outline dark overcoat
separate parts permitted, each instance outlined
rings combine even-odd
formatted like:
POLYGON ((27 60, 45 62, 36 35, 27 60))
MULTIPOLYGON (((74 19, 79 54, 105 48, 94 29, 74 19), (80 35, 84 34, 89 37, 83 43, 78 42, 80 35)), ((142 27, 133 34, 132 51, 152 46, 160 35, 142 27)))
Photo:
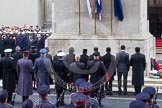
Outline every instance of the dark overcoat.
POLYGON ((4 57, 1 59, 2 73, 3 71, 2 83, 3 81, 2 85, 3 83, 3 89, 7 90, 9 92, 14 92, 15 91, 16 83, 16 71, 15 60, 11 57, 4 57))
MULTIPOLYGON (((58 60, 53 62, 53 67, 54 67, 54 70, 60 79, 61 78, 61 80, 63 80, 65 84, 67 82, 67 75, 69 70, 66 65, 65 65, 63 60, 58 60)), ((62 86, 60 86, 60 84, 57 81, 55 85, 56 90, 62 90, 67 87, 66 86, 64 88, 62 86)), ((57 77, 56 77, 57 78, 57 77)), ((57 80, 57 79, 56 79, 57 80)))
POLYGON ((13 59, 14 57, 15 63, 16 65, 18 61, 18 60, 22 58, 23 56, 21 52, 19 51, 18 51, 12 54, 13 59))
POLYGON ((49 86, 50 83, 49 78, 49 74, 50 76, 53 72, 53 68, 51 62, 48 58, 44 57, 39 57, 41 58, 37 58, 34 65, 35 74, 36 74, 37 87, 43 84, 44 84, 48 86, 49 86))
POLYGON ((27 96, 32 95, 33 92, 32 81, 33 65, 32 61, 26 58, 21 58, 23 59, 18 60, 17 66, 16 70, 17 70, 18 79, 17 94, 23 96, 27 96))
POLYGON ((146 66, 146 62, 145 55, 138 53, 134 53, 136 54, 131 55, 130 64, 132 67, 132 85, 134 85, 139 86, 144 85, 144 71, 146 66))

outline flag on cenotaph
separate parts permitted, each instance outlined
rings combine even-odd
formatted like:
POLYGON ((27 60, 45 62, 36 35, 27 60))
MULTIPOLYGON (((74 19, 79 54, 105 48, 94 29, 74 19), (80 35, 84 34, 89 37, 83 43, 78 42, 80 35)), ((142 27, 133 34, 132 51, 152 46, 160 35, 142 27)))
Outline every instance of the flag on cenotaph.
POLYGON ((98 16, 98 18, 101 22, 101 15, 102 7, 101 0, 95 0, 97 1, 93 0, 87 0, 87 5, 88 11, 90 18, 92 18, 94 11, 98 16), (96 4, 95 3, 96 1, 96 4), (96 9, 95 7, 96 6, 96 9))
POLYGON ((121 21, 123 21, 124 17, 123 12, 121 0, 114 0, 114 13, 117 18, 121 21))

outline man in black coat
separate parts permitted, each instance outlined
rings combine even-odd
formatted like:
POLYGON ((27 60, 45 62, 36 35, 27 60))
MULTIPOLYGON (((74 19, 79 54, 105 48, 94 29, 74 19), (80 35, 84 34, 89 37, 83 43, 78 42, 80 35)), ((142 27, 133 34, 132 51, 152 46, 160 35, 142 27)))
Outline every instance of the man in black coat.
POLYGON ((101 99, 103 98, 102 95, 103 97, 102 93, 104 93, 104 89, 103 82, 100 82, 98 87, 98 84, 95 84, 102 79, 105 75, 106 73, 106 69, 103 62, 101 61, 100 60, 99 52, 95 52, 94 54, 94 58, 93 60, 88 62, 88 70, 95 66, 96 66, 97 70, 95 72, 91 73, 90 80, 91 83, 97 85, 93 87, 95 88, 94 89, 91 94, 92 97, 96 97, 98 98, 98 102, 101 108, 102 107, 104 106, 102 105, 101 104, 101 99))
POLYGON ((11 102, 13 92, 15 91, 16 85, 16 70, 15 61, 11 56, 12 49, 6 49, 5 51, 4 49, 5 55, 6 56, 2 58, 0 64, 2 66, 1 70, 2 69, 3 74, 2 81, 3 89, 7 90, 8 94, 8 100, 6 101, 11 102))
POLYGON ((132 55, 131 54, 130 64, 132 67, 132 73, 133 71, 132 76, 132 85, 134 85, 135 93, 136 94, 140 93, 141 92, 141 88, 143 84, 144 86, 144 71, 146 66, 146 62, 145 55, 140 53, 140 48, 138 47, 136 47, 135 50, 136 53, 132 55))
POLYGON ((22 55, 20 46, 18 46, 15 48, 16 52, 12 54, 13 59, 14 57, 15 63, 17 65, 18 60, 24 57, 22 56, 24 55, 22 55))
POLYGON ((68 72, 69 72, 67 67, 64 62, 64 58, 65 54, 66 53, 62 52, 58 53, 57 55, 59 58, 60 59, 53 62, 53 66, 55 73, 56 83, 55 81, 56 95, 57 93, 56 99, 57 101, 56 105, 59 106, 63 106, 64 104, 64 91, 66 88, 66 84, 67 76, 68 72))
MULTIPOLYGON (((87 65, 87 64, 89 57, 87 54, 87 49, 83 49, 83 53, 80 57, 80 62, 84 63, 85 65, 86 67, 87 65)), ((88 81, 88 74, 86 75, 84 75, 85 80, 88 81)))
POLYGON ((105 84, 105 86, 107 93, 107 95, 112 95, 112 85, 114 78, 115 73, 116 75, 116 69, 115 56, 111 54, 111 48, 109 47, 107 47, 106 50, 107 53, 102 57, 102 60, 105 66, 108 73, 109 73, 109 78, 110 76, 109 82, 108 80, 105 84))
POLYGON ((124 95, 127 95, 127 77, 129 69, 129 54, 125 52, 125 45, 121 45, 121 51, 118 53, 116 55, 117 71, 118 79, 118 93, 120 96, 122 92, 121 85, 121 81, 123 75, 123 81, 124 95))

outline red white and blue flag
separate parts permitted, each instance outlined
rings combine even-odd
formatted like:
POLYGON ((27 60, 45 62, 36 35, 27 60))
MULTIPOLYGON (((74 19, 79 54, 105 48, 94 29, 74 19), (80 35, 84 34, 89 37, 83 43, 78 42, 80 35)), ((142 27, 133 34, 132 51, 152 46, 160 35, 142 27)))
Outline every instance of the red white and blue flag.
POLYGON ((95 8, 95 12, 98 16, 98 18, 101 22, 101 17, 102 5, 101 0, 95 0, 97 1, 93 0, 87 0, 87 4, 88 12, 91 19, 92 17, 94 12, 93 11, 95 8), (96 5, 95 3, 96 1, 96 5))

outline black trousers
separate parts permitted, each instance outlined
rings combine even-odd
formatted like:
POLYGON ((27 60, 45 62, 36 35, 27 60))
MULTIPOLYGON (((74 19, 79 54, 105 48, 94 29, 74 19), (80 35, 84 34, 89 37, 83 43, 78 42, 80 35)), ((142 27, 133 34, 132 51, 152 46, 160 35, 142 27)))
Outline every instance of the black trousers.
POLYGON ((56 90, 57 98, 56 96, 57 102, 62 102, 58 104, 64 104, 64 95, 63 90, 56 90))
POLYGON ((22 100, 23 102, 30 97, 28 96, 22 96, 22 100))
POLYGON ((140 85, 138 86, 134 86, 135 91, 135 95, 142 92, 141 91, 142 86, 140 85))
POLYGON ((121 87, 122 83, 122 75, 123 77, 123 83, 124 93, 127 93, 127 80, 128 72, 123 73, 119 73, 119 71, 117 75, 118 77, 118 93, 121 93, 122 91, 121 87))
POLYGON ((107 92, 112 92, 112 82, 114 82, 110 80, 105 83, 105 87, 107 92))
POLYGON ((13 92, 9 92, 11 93, 8 93, 8 97, 7 102, 10 103, 11 103, 12 99, 13 92))

